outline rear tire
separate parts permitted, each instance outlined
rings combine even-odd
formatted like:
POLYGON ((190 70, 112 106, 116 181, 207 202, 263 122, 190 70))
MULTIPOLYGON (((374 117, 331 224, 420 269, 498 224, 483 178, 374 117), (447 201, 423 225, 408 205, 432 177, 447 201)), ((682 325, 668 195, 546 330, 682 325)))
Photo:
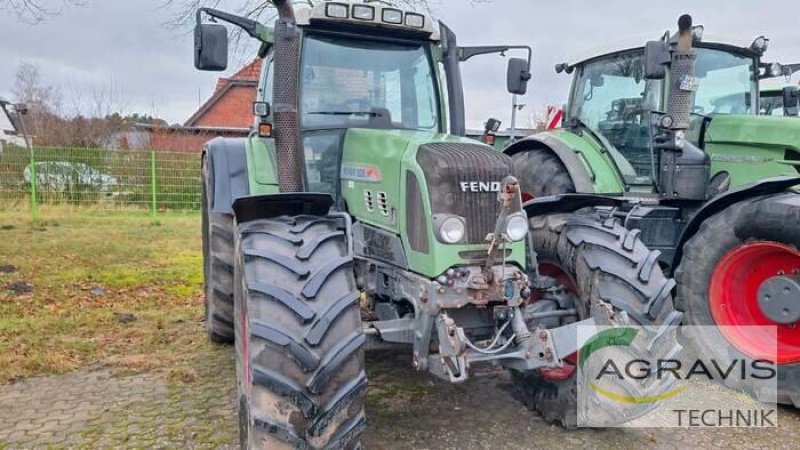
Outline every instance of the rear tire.
MULTIPOLYGON (((709 354, 715 359, 724 360, 739 350, 724 337, 719 329, 709 325, 719 326, 712 313, 710 290, 713 277, 727 255, 746 244, 762 242, 778 244, 797 251, 800 247, 800 195, 793 193, 783 193, 775 195, 753 198, 733 205, 704 221, 700 229, 683 247, 683 256, 675 272, 677 284, 676 307, 684 312, 685 325, 703 326, 698 332, 708 335, 702 337, 702 342, 695 340, 691 343, 698 354, 709 354)), ((800 363, 778 364, 778 402, 800 407, 800 363)), ((751 388, 741 383, 735 383, 730 386, 755 394, 751 388)), ((740 309, 747 302, 754 299, 745 298, 746 292, 737 292, 737 297, 741 298, 740 309)), ((796 265, 794 270, 800 270, 800 265, 796 265)))
POLYGON ((213 188, 211 176, 206 156, 202 163, 202 225, 204 276, 205 308, 205 320, 207 332, 210 340, 217 343, 232 343, 234 338, 233 309, 233 219, 231 215, 212 212, 210 207, 213 188))
POLYGON ((523 194, 523 200, 527 201, 531 198, 576 192, 574 184, 564 164, 551 151, 544 149, 532 149, 517 153, 512 156, 512 172, 519 180, 523 194))
POLYGON ((363 345, 366 339, 362 332, 357 290, 344 234, 333 220, 315 217, 282 218, 257 220, 240 225, 237 231, 236 290, 236 356, 238 380, 240 431, 242 448, 345 448, 358 448, 361 433, 366 425, 364 407, 367 382, 364 366, 363 345))
MULTIPOLYGON (((596 217, 579 214, 557 214, 530 219, 530 230, 539 263, 557 266, 567 275, 576 290, 577 303, 580 319, 588 318, 590 305, 601 302, 612 305, 614 312, 626 311, 632 325, 651 326, 660 333, 666 329, 677 329, 682 315, 674 310, 671 293, 675 282, 665 277, 657 262, 658 253, 651 251, 639 240, 637 231, 628 231, 614 221, 600 223, 596 217)), ((578 407, 577 370, 564 380, 545 377, 541 371, 512 372, 513 384, 518 395, 528 408, 539 412, 547 422, 571 428, 578 426, 577 411, 578 407)), ((659 358, 678 354, 681 348, 673 332, 669 340, 659 345, 657 350, 659 358)))

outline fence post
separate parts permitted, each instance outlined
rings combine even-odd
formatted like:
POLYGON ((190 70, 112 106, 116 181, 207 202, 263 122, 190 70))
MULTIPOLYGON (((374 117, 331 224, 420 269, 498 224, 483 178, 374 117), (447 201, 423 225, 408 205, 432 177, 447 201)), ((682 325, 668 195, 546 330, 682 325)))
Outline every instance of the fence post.
POLYGON ((151 149, 151 218, 153 223, 157 222, 156 221, 157 209, 157 196, 156 173, 156 151, 151 149))
POLYGON ((34 148, 33 146, 30 146, 30 177, 31 199, 31 213, 32 223, 35 224, 38 218, 37 191, 36 188, 37 182, 34 148))

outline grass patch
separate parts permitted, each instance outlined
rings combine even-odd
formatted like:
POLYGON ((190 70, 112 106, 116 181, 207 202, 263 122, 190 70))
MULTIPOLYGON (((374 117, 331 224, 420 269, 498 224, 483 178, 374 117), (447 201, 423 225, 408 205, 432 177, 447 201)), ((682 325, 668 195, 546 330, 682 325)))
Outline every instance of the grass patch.
POLYGON ((124 371, 143 371, 180 365, 210 346, 203 331, 202 264, 200 222, 198 214, 167 214, 159 216, 160 226, 152 226, 149 216, 136 211, 96 212, 52 207, 43 209, 36 224, 31 226, 29 211, 0 206, 0 265, 13 265, 17 271, 0 274, 0 382, 33 375, 62 373, 93 364, 109 365, 124 371), (22 281, 33 288, 28 293, 5 289, 22 281))

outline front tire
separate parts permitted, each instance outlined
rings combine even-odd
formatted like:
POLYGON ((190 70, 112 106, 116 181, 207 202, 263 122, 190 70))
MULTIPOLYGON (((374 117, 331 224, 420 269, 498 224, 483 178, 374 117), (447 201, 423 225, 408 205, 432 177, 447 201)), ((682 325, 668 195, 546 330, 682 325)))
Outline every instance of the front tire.
MULTIPOLYGON (((665 277, 657 262, 658 253, 649 250, 638 238, 638 232, 627 230, 614 221, 602 223, 595 216, 579 214, 557 214, 530 219, 530 230, 541 272, 556 279, 576 297, 576 307, 580 319, 588 318, 593 304, 611 304, 615 313, 626 312, 631 325, 649 326, 670 338, 657 348, 658 356, 677 355, 681 349, 674 334, 663 331, 677 329, 682 315, 674 310, 671 293, 675 282, 665 277)), ((538 411, 548 423, 558 424, 566 428, 573 428, 578 426, 578 402, 577 369, 570 372, 559 370, 545 370, 522 372, 512 371, 513 382, 519 398, 532 410, 538 411)))
POLYGON ((205 314, 206 329, 210 340, 217 343, 232 343, 234 338, 233 309, 233 260, 234 256, 233 231, 233 217, 229 214, 211 212, 211 196, 213 192, 213 186, 210 169, 208 163, 208 157, 204 157, 202 163, 202 229, 204 272, 205 314))
MULTIPOLYGON (((776 195, 753 198, 733 205, 703 222, 699 231, 684 245, 682 258, 674 274, 678 283, 676 305, 684 314, 685 325, 696 326, 703 338, 692 341, 698 354, 709 354, 716 360, 728 360, 733 349, 744 357, 757 357, 761 351, 768 360, 778 356, 778 402, 800 407, 800 329, 790 324, 783 325, 770 320, 758 307, 758 287, 770 277, 783 274, 796 277, 800 274, 800 196, 794 193, 782 193, 776 195), (777 346, 774 334, 759 335, 758 325, 777 326, 777 346)), ((732 386, 755 395, 755 389, 740 381, 727 380, 732 386)))
POLYGON ((364 406, 367 382, 364 366, 363 345, 366 339, 362 332, 358 301, 359 295, 352 271, 352 257, 348 252, 344 234, 333 220, 315 217, 282 218, 257 220, 240 225, 237 231, 236 290, 236 356, 238 380, 240 431, 242 447, 264 449, 287 448, 357 448, 365 425, 364 406))
POLYGON ((517 153, 512 156, 512 172, 519 180, 524 201, 539 197, 568 193, 576 193, 574 183, 565 166, 552 152, 546 149, 532 149, 517 153))

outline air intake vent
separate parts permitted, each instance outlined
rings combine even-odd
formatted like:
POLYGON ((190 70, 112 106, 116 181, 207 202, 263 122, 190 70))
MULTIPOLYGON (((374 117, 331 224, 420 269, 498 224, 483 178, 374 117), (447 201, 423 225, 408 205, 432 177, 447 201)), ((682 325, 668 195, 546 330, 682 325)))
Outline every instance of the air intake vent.
POLYGON ((368 190, 364 190, 364 199, 366 208, 369 212, 373 212, 375 209, 375 200, 372 191, 368 190))
POLYGON ((409 239, 410 246, 412 250, 425 254, 429 254, 429 243, 426 218, 422 194, 421 189, 416 176, 411 171, 407 171, 406 180, 406 223, 409 239))
POLYGON ((389 216, 389 209, 386 192, 377 192, 377 205, 380 212, 385 216, 389 216))

